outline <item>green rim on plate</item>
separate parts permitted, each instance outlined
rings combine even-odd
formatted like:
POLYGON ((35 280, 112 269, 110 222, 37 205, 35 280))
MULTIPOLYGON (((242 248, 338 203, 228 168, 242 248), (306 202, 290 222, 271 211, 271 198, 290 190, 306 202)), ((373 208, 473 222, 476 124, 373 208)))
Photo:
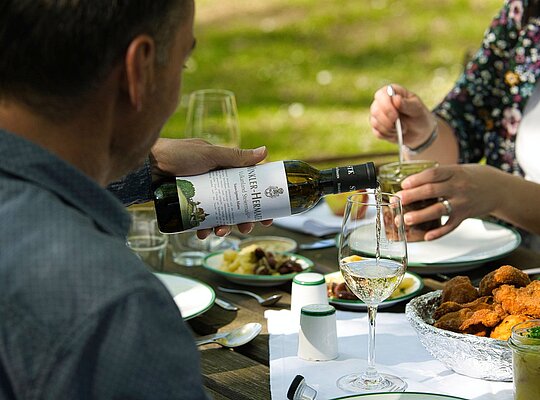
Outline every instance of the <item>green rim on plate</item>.
MULTIPOLYGON (((209 285, 199 280, 179 274, 158 272, 160 273, 152 273, 155 275, 161 275, 170 276, 174 278, 180 278, 184 280, 190 281, 208 289, 211 295, 211 299, 207 305, 199 311, 191 314, 187 316, 182 315, 182 320, 188 320, 196 317, 204 313, 210 309, 213 305, 216 299, 216 295, 214 289, 209 285)), ((158 277, 164 286, 166 284, 158 277)))
POLYGON ((330 399, 333 400, 352 400, 361 398, 362 399, 387 400, 391 399, 394 400, 399 400, 403 399, 412 400, 457 400, 468 400, 464 398, 441 394, 430 393, 424 392, 405 392, 401 393, 393 392, 380 392, 378 393, 371 393, 351 395, 330 399))
POLYGON ((239 280, 254 280, 270 282, 273 281, 282 281, 291 280, 299 273, 311 271, 314 265, 313 261, 301 255, 288 252, 276 252, 276 254, 281 254, 289 257, 294 260, 300 260, 308 266, 302 270, 304 271, 280 275, 267 275, 245 274, 234 273, 221 270, 221 269, 208 265, 208 260, 212 258, 223 254, 222 250, 221 252, 217 252, 211 253, 204 257, 202 266, 206 269, 216 273, 225 277, 230 277, 239 280))
MULTIPOLYGON (((463 267, 479 265, 496 260, 503 257, 518 248, 522 241, 521 235, 515 228, 506 226, 496 222, 481 220, 485 223, 505 229, 511 232, 514 237, 514 241, 510 244, 507 245, 508 247, 503 246, 503 248, 497 248, 497 253, 492 256, 481 258, 476 258, 469 260, 453 260, 437 262, 417 262, 411 261, 409 255, 408 267, 429 267, 442 265, 451 267, 452 266, 458 266, 463 267)), ((340 234, 338 233, 335 237, 336 248, 339 247, 340 234)), ((359 255, 369 256, 373 256, 373 254, 359 251, 359 255)), ((472 219, 478 219, 477 217, 472 219)))

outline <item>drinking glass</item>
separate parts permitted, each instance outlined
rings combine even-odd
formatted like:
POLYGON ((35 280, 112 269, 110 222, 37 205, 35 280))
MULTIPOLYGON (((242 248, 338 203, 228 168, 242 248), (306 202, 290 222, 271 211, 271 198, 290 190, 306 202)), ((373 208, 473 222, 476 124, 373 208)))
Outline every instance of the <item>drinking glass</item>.
POLYGON ((392 294, 402 280, 407 264, 407 250, 402 208, 400 198, 394 195, 377 191, 369 191, 352 195, 347 200, 339 243, 338 258, 341 272, 348 286, 355 295, 367 305, 369 324, 367 370, 361 372, 349 374, 338 379, 337 386, 345 391, 357 393, 404 391, 408 385, 400 378, 392 375, 379 373, 375 367, 375 324, 378 305, 392 294))
MULTIPOLYGON (((235 95, 232 91, 219 89, 205 89, 195 91, 190 94, 187 114, 186 129, 186 138, 201 138, 213 144, 228 147, 240 147, 240 134, 237 108, 235 95)), ((175 258, 176 262, 188 266, 200 265, 205 255, 215 250, 235 247, 236 243, 232 238, 220 238, 212 233, 204 242, 200 242, 194 232, 178 234, 184 236, 178 239, 183 241, 190 240, 189 248, 195 249, 188 258, 175 258)))
POLYGON ((216 89, 205 89, 193 92, 190 96, 187 114, 186 129, 186 137, 191 138, 201 138, 213 144, 228 147, 240 147, 240 134, 237 109, 235 96, 232 91, 216 89))
POLYGON ((152 270, 158 272, 162 272, 164 267, 164 261, 166 253, 166 249, 168 240, 167 236, 161 233, 158 228, 154 210, 153 208, 139 207, 134 207, 129 209, 131 217, 131 226, 128 233, 127 242, 128 247, 133 250, 136 255, 152 270))

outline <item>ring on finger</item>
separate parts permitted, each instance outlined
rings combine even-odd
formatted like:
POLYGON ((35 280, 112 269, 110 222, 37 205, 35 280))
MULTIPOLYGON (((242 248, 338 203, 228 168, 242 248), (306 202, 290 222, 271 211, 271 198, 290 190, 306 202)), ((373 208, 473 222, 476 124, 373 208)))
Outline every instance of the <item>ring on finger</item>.
POLYGON ((444 216, 448 216, 452 213, 453 209, 449 201, 449 200, 442 198, 440 199, 440 203, 444 206, 445 210, 443 214, 444 216))

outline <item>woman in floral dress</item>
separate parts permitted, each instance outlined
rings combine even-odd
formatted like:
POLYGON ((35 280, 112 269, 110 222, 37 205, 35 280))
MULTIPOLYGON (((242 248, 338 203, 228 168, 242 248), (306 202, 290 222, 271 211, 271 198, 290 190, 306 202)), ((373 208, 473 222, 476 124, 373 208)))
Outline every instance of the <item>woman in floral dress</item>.
POLYGON ((444 226, 426 233, 425 240, 432 240, 454 230, 465 218, 490 215, 531 233, 526 239, 534 241, 536 235, 540 234, 540 102, 540 85, 535 84, 540 78, 540 0, 506 0, 501 10, 486 32, 481 46, 444 100, 432 111, 428 110, 419 97, 401 86, 392 84, 396 95, 391 98, 384 87, 378 90, 371 106, 371 123, 374 134, 378 137, 392 142, 396 141, 395 121, 399 115, 403 128, 406 159, 437 159, 442 166, 412 176, 403 182, 401 196, 404 205, 422 199, 438 197, 440 202, 422 210, 406 213, 405 222, 411 225, 449 215, 448 221, 444 226))

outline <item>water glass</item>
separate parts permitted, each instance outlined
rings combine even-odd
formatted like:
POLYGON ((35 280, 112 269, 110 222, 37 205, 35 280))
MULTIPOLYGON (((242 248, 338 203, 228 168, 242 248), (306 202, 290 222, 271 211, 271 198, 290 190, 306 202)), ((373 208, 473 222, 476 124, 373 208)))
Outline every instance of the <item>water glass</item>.
POLYGON ((171 248, 173 261, 180 265, 190 267, 202 265, 203 260, 205 256, 212 252, 220 249, 226 238, 210 234, 206 239, 200 239, 197 237, 195 232, 189 231, 170 235, 171 248))
POLYGON ((167 245, 167 236, 161 233, 158 228, 154 210, 151 208, 136 209, 130 210, 132 221, 129 233, 127 239, 127 244, 152 271, 159 272, 163 271, 167 245))

